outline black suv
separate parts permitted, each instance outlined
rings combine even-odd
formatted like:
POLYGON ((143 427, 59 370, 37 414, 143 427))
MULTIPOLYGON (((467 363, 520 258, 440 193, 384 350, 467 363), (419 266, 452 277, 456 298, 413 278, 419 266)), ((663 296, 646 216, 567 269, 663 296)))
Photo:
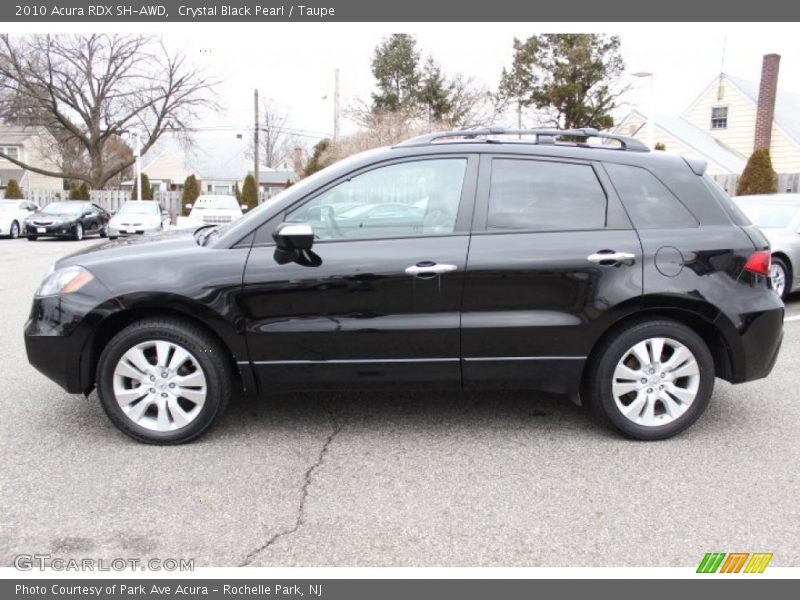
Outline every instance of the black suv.
POLYGON ((493 129, 433 134, 346 159, 306 179, 234 223, 143 240, 105 243, 58 261, 37 292, 24 334, 30 363, 71 393, 89 393, 95 385, 104 410, 121 430, 140 441, 163 444, 185 442, 207 431, 234 394, 259 395, 281 390, 379 387, 440 388, 526 388, 580 396, 599 418, 630 437, 649 440, 667 438, 689 427, 708 406, 716 376, 737 384, 769 375, 782 340, 783 304, 771 287, 769 243, 706 174, 704 162, 648 149, 636 140, 585 129, 508 131, 493 129))

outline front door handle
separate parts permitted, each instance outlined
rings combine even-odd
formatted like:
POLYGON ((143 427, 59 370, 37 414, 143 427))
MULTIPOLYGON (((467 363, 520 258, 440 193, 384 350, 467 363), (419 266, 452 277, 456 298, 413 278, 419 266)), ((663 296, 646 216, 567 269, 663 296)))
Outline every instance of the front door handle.
POLYGON ((457 266, 450 264, 440 264, 429 262, 421 262, 417 264, 410 266, 405 269, 406 274, 414 276, 430 276, 443 274, 457 270, 457 266))
POLYGON ((632 263, 636 256, 632 253, 608 251, 601 251, 590 255, 587 258, 590 262, 604 266, 612 266, 621 263, 632 263))

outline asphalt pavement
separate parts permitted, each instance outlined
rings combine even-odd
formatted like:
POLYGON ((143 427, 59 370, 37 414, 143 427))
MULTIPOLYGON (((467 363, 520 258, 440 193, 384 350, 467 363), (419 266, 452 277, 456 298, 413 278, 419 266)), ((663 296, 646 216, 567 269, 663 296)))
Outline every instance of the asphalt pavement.
POLYGON ((710 408, 692 428, 673 440, 651 443, 628 441, 596 424, 583 410, 560 397, 520 392, 405 394, 303 394, 280 396, 264 402, 236 402, 211 434, 188 446, 154 447, 134 442, 112 427, 95 397, 71 396, 33 369, 26 360, 22 332, 33 293, 48 266, 58 257, 97 242, 0 240, 0 450, 0 566, 11 566, 16 555, 37 553, 63 557, 193 558, 197 566, 695 566, 706 552, 773 552, 772 566, 800 566, 800 297, 789 302, 783 349, 773 373, 767 380, 736 386, 718 380, 710 408))

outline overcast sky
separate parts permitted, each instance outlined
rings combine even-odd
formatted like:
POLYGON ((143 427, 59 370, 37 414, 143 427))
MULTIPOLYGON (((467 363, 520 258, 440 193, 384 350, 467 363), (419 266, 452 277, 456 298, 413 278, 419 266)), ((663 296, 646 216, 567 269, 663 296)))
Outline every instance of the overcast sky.
MULTIPOLYGON (((655 74, 656 113, 678 115, 721 70, 754 81, 759 77, 762 54, 773 52, 781 53, 780 88, 800 94, 800 35, 795 24, 394 24, 285 23, 281 24, 177 24, 146 28, 147 32, 162 33, 168 45, 181 48, 189 57, 223 80, 217 91, 226 112, 207 118, 204 125, 249 126, 252 122, 252 89, 258 86, 262 98, 272 98, 277 106, 289 113, 290 126, 319 136, 333 132, 333 70, 340 69, 342 104, 345 108, 357 98, 368 99, 374 85, 369 66, 375 46, 387 35, 396 31, 415 34, 424 57, 431 53, 447 73, 462 72, 495 89, 502 67, 511 64, 513 38, 544 32, 599 32, 620 34, 627 72, 647 71, 655 74)), ((647 81, 630 78, 635 87, 625 98, 631 106, 647 107, 647 81)), ((126 25, 115 28, 128 31, 142 30, 142 26, 126 25)), ((69 26, 71 30, 92 31, 90 25, 69 26)), ((51 26, 39 26, 38 30, 58 31, 51 26)), ((343 121, 344 132, 353 127, 343 121)))

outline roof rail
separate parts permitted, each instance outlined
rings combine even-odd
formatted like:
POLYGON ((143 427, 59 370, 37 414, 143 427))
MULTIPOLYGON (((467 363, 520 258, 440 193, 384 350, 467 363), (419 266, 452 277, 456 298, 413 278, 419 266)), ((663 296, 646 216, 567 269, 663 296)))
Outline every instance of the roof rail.
MULTIPOLYGON (((649 148, 642 142, 633 138, 599 131, 593 128, 567 129, 562 130, 556 129, 508 129, 500 127, 490 127, 481 129, 454 131, 443 131, 415 137, 397 144, 396 147, 406 147, 430 145, 438 140, 450 138, 463 138, 469 140, 474 140, 500 135, 525 135, 536 136, 535 144, 554 144, 557 137, 603 138, 618 141, 623 150, 642 152, 648 152, 649 148)), ((499 140, 484 139, 484 141, 497 143, 499 140)))

